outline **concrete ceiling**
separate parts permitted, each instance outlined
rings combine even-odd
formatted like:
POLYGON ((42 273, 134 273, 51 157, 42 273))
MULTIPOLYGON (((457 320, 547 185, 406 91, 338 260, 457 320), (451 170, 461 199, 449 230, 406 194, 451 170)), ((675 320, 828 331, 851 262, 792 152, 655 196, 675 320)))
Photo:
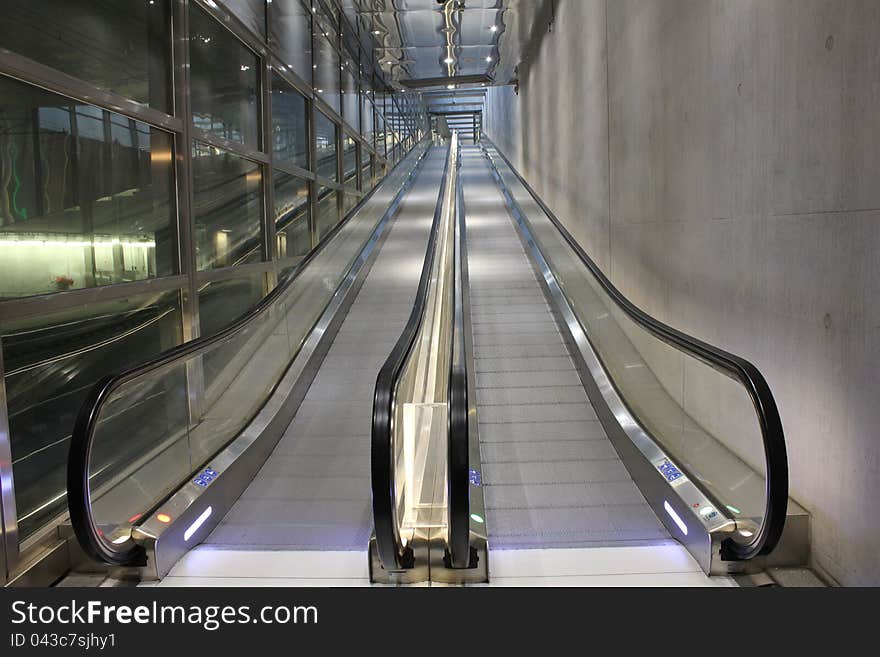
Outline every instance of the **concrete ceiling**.
POLYGON ((485 85, 509 83, 520 60, 526 38, 545 0, 338 0, 349 20, 371 34, 376 55, 387 78, 395 87, 423 90, 429 112, 482 110, 485 85))

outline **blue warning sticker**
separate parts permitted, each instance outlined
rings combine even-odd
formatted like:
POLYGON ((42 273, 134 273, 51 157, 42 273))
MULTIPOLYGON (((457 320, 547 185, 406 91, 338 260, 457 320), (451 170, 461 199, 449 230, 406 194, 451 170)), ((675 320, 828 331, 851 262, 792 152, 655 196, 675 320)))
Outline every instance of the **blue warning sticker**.
POLYGON ((668 482, 672 483, 684 478, 684 474, 673 464, 667 459, 666 458, 658 467, 658 469, 668 482))

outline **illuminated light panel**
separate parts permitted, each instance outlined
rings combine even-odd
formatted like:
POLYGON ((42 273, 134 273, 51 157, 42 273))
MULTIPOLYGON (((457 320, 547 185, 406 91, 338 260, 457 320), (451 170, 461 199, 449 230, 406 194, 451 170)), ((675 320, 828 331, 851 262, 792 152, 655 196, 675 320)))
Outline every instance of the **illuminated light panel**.
POLYGON ((199 516, 187 529, 184 534, 184 540, 188 541, 193 535, 204 523, 212 514, 212 507, 208 506, 199 516))
POLYGON ((160 513, 156 515, 156 519, 160 522, 164 524, 167 524, 171 522, 172 518, 167 514, 163 513, 160 513))
POLYGON ((686 525, 683 521, 673 509, 668 501, 664 501, 664 509, 677 525, 684 535, 688 535, 688 530, 686 525))
POLYGON ((28 240, 0 240, 0 246, 65 246, 82 248, 90 246, 95 247, 110 247, 115 245, 130 246, 144 248, 156 248, 156 241, 133 242, 129 241, 123 241, 116 239, 108 241, 55 240, 38 240, 30 239, 28 240))
POLYGON ((472 513, 471 515, 470 513, 470 518, 474 521, 481 524, 485 522, 484 518, 478 514, 474 513, 472 513))

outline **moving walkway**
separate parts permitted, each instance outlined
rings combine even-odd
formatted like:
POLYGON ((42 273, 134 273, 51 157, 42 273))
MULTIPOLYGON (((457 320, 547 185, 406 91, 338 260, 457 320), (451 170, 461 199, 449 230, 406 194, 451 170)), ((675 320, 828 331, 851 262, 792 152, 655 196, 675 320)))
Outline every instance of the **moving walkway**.
POLYGON ((68 467, 68 491, 73 529, 88 558, 139 570, 144 577, 162 577, 187 550, 201 542, 219 549, 368 550, 373 582, 486 582, 492 550, 631 545, 675 540, 685 545, 707 574, 755 570, 772 563, 801 564, 806 556, 807 516, 788 496, 784 434, 770 389, 752 364, 656 322, 619 293, 491 143, 461 147, 455 135, 448 148, 420 146, 350 216, 329 240, 250 313, 212 337, 185 345, 98 385, 78 416, 68 467))

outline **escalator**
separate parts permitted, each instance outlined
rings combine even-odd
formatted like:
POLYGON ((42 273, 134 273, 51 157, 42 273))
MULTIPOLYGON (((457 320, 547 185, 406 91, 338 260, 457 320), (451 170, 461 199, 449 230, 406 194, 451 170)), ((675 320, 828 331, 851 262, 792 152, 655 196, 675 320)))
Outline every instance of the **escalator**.
MULTIPOLYGON (((373 581, 399 583, 425 580, 463 583, 488 580, 495 560, 520 564, 561 558, 559 550, 682 545, 705 575, 755 572, 774 565, 803 565, 808 553, 808 515, 789 497, 784 434, 772 394, 760 372, 747 361, 670 328, 637 309, 616 289, 493 145, 484 140, 479 146, 463 146, 455 183, 456 234, 453 247, 439 248, 434 269, 424 271, 419 305, 378 379, 374 409, 372 462, 375 535, 370 549, 373 581), (466 357, 460 364, 451 354, 461 336, 466 357), (463 480, 469 494, 452 494, 463 480), (460 421, 456 409, 466 409, 467 422, 460 421)), ((595 559, 598 551, 585 550, 576 558, 595 559)))
POLYGON ((199 543, 218 549, 366 549, 370 531, 368 443, 372 383, 411 307, 428 239, 446 149, 416 148, 277 288, 246 315, 213 335, 165 352, 156 360, 98 383, 78 415, 68 462, 68 494, 71 522, 80 546, 91 560, 140 569, 141 578, 161 578, 184 553, 199 543))
POLYGON ((354 551, 368 550, 370 581, 390 584, 487 582, 498 554, 516 552, 538 560, 543 549, 682 545, 707 575, 757 571, 772 565, 802 564, 808 549, 808 516, 789 496, 784 435, 770 388, 752 364, 659 323, 622 296, 490 141, 462 147, 454 134, 448 147, 424 145, 408 156, 319 249, 248 315, 215 335, 167 352, 160 359, 101 383, 79 414, 68 464, 68 490, 73 528, 87 556, 107 563, 138 568, 144 577, 161 578, 189 550, 354 551))

